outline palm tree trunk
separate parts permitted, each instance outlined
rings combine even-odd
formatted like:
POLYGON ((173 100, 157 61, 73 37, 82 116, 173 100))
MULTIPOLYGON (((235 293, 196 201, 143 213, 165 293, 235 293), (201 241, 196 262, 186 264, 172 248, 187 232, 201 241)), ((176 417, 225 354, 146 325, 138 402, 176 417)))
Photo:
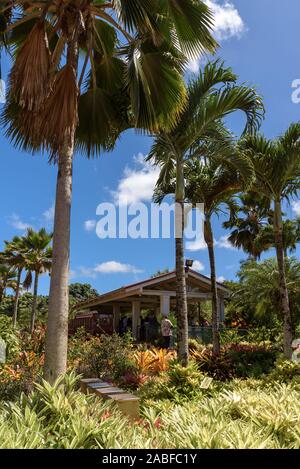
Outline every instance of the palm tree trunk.
POLYGON ((67 364, 68 319, 69 307, 69 294, 68 287, 69 273, 70 241, 70 223, 72 188, 72 174, 73 146, 70 142, 66 142, 63 149, 59 155, 56 196, 54 228, 53 243, 53 255, 49 299, 45 355, 44 378, 52 384, 58 376, 65 373, 67 364))
POLYGON ((30 333, 32 334, 34 332, 36 316, 37 301, 38 287, 39 273, 37 272, 35 272, 34 287, 33 295, 32 312, 31 316, 30 333))
POLYGON ((184 257, 184 184, 183 165, 181 161, 177 161, 176 192, 176 205, 175 209, 176 227, 175 243, 176 253, 176 306, 177 328, 177 345, 178 357, 182 365, 187 367, 189 358, 188 339, 188 319, 187 300, 186 283, 184 257))
POLYGON ((20 287, 22 270, 20 267, 18 270, 17 280, 17 284, 16 288, 14 304, 13 319, 13 328, 16 328, 17 323, 18 311, 19 295, 20 291, 20 287))
POLYGON ((281 307, 284 326, 284 330, 283 349, 285 358, 290 358, 292 352, 291 347, 291 343, 293 339, 292 322, 290 309, 288 292, 286 280, 285 265, 283 241, 283 234, 282 213, 281 204, 280 200, 275 200, 274 219, 274 229, 276 253, 278 266, 279 278, 279 283, 280 301, 281 307))
MULTIPOLYGON (((52 385, 58 377, 66 372, 67 362, 68 328, 69 300, 69 289, 68 285, 69 279, 70 253, 70 234, 72 187, 72 174, 75 132, 75 124, 72 131, 67 135, 59 153, 55 209, 53 241, 53 256, 50 287, 45 354, 44 378, 52 385)), ((73 38, 72 42, 68 47, 68 55, 67 59, 75 69, 77 77, 78 65, 78 48, 77 39, 73 38)))
POLYGON ((212 333, 213 347, 213 351, 216 355, 220 355, 220 344, 219 321, 220 321, 219 314, 218 295, 217 291, 216 270, 215 264, 214 243, 212 229, 210 219, 209 217, 206 217, 204 224, 204 234, 206 243, 208 247, 209 259, 210 263, 211 281, 212 305, 212 333))

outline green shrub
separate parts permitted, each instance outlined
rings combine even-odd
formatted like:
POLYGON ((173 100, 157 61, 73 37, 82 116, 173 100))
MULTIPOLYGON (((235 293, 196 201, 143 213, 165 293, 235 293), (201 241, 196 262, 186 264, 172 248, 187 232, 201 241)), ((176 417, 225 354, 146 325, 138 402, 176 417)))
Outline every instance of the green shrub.
POLYGON ((205 376, 197 370, 197 364, 193 361, 191 361, 187 367, 183 367, 179 364, 175 362, 171 363, 168 371, 160 374, 158 377, 153 377, 148 379, 145 384, 140 387, 139 391, 139 395, 144 399, 152 401, 166 399, 177 403, 196 398, 202 398, 203 392, 200 386, 205 376))
POLYGON ((188 342, 189 347, 189 351, 191 352, 196 351, 202 351, 205 347, 198 339, 190 338, 188 342))
POLYGON ((211 349, 207 348, 201 351, 193 351, 192 355, 198 366, 199 370, 207 374, 217 380, 226 381, 238 377, 243 378, 252 377, 257 378, 269 372, 272 368, 276 359, 277 353, 273 348, 267 346, 254 344, 242 343, 237 344, 231 344, 222 348, 219 355, 215 355, 211 349))
POLYGON ((11 318, 5 315, 1 314, 0 317, 0 337, 6 344, 6 357, 8 361, 18 354, 20 350, 20 346, 19 339, 14 330, 12 326, 12 322, 11 318))
MULTIPOLYGON (((36 386, 36 390, 28 396, 23 395, 17 403, 0 403, 0 448, 68 448, 101 449, 160 448, 179 449, 184 448, 223 449, 300 449, 300 398, 299 388, 294 383, 277 385, 272 388, 255 387, 255 382, 240 381, 236 380, 225 386, 222 392, 209 395, 203 393, 202 398, 179 403, 167 400, 159 401, 150 406, 143 405, 141 419, 134 421, 130 421, 108 402, 101 400, 94 395, 85 395, 76 390, 77 377, 73 373, 58 379, 53 387, 44 382, 36 386)), ((156 382, 169 380, 178 385, 185 379, 193 381, 198 376, 193 366, 187 371, 174 364, 172 373, 155 378, 156 382)))
POLYGON ((75 337, 69 353, 70 358, 74 360, 78 371, 82 372, 86 375, 100 377, 106 379, 110 379, 117 382, 125 375, 136 370, 130 356, 132 349, 132 341, 131 336, 127 335, 121 337, 117 334, 109 335, 104 334, 99 337, 75 337))
POLYGON ((235 376, 235 367, 233 362, 231 358, 222 349, 220 355, 215 355, 211 349, 207 348, 201 352, 197 351, 193 352, 192 357, 196 362, 199 370, 217 380, 221 381, 225 381, 231 379, 235 376))
POLYGON ((36 386, 36 390, 27 397, 23 395, 18 403, 0 404, 0 448, 87 448, 110 448, 128 445, 127 437, 133 433, 128 428, 128 420, 117 412, 111 412, 111 407, 93 396, 87 396, 75 390, 77 378, 73 373, 60 379, 52 386, 45 382, 36 386))
POLYGON ((300 364, 294 362, 290 360, 278 359, 273 370, 269 373, 268 378, 273 381, 285 382, 286 383, 293 381, 300 383, 300 364))
POLYGON ((0 379, 0 401, 12 401, 10 402, 17 401, 20 397, 23 392, 27 394, 33 389, 33 380, 37 378, 37 377, 26 376, 22 376, 22 378, 17 380, 6 380, 0 379))
POLYGON ((258 378, 267 373, 273 368, 276 358, 276 352, 272 348, 268 348, 264 346, 243 343, 239 344, 231 344, 226 349, 227 356, 231 359, 234 364, 234 376, 244 378, 249 377, 258 378))

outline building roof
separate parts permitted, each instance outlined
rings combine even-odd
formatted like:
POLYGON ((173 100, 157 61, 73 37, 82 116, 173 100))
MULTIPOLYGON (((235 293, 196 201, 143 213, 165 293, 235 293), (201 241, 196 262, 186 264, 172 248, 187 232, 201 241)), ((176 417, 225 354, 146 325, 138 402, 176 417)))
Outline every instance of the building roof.
MULTIPOLYGON (((175 296, 176 294, 176 271, 172 271, 141 281, 120 288, 100 295, 83 302, 79 303, 75 306, 76 310, 84 309, 100 305, 109 304, 119 301, 123 301, 133 299, 136 297, 141 298, 150 297, 154 295, 159 295, 165 292, 168 294, 175 296)), ((189 297, 197 298, 203 293, 203 297, 210 295, 211 285, 211 279, 189 268, 186 268, 186 272, 187 292, 189 297)), ((221 283, 217 282, 217 287, 219 295, 223 296, 228 296, 229 290, 226 286, 221 283)))

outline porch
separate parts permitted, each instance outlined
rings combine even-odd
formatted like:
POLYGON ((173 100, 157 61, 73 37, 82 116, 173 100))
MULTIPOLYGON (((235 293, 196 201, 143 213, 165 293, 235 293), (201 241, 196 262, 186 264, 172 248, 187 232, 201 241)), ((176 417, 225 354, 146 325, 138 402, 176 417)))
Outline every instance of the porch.
MULTIPOLYGON (((97 312, 104 315, 112 315, 113 319, 113 330, 117 332, 121 332, 122 326, 122 318, 129 318, 131 321, 131 327, 133 338, 138 341, 141 337, 141 328, 142 324, 141 315, 141 311, 147 311, 147 317, 155 321, 162 316, 168 316, 170 312, 175 310, 176 302, 176 272, 172 271, 152 278, 117 289, 76 305, 75 309, 79 312, 97 312)), ((211 299, 211 282, 209 278, 187 267, 185 271, 187 290, 187 296, 188 306, 202 304, 200 303, 211 299)), ((224 300, 229 294, 229 289, 219 282, 217 285, 219 316, 221 324, 224 320, 224 300)))

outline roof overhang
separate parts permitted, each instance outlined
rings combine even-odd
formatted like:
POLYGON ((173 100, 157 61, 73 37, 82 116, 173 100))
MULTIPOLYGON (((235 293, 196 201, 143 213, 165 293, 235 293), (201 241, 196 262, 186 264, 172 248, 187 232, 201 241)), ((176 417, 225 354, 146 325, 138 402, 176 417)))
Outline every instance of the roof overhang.
MULTIPOLYGON (((157 297, 164 295, 168 295, 172 297, 176 297, 176 272, 172 271, 152 278, 122 287, 116 290, 111 291, 77 304, 74 309, 79 310, 98 306, 115 302, 133 299, 137 297, 141 298, 145 296, 148 297, 157 297)), ((207 299, 211 297, 211 279, 191 269, 186 269, 186 280, 192 282, 197 287, 197 291, 189 290, 187 293, 188 299, 207 299)), ((229 295, 229 289, 218 281, 217 286, 219 295, 225 297, 229 295)))

